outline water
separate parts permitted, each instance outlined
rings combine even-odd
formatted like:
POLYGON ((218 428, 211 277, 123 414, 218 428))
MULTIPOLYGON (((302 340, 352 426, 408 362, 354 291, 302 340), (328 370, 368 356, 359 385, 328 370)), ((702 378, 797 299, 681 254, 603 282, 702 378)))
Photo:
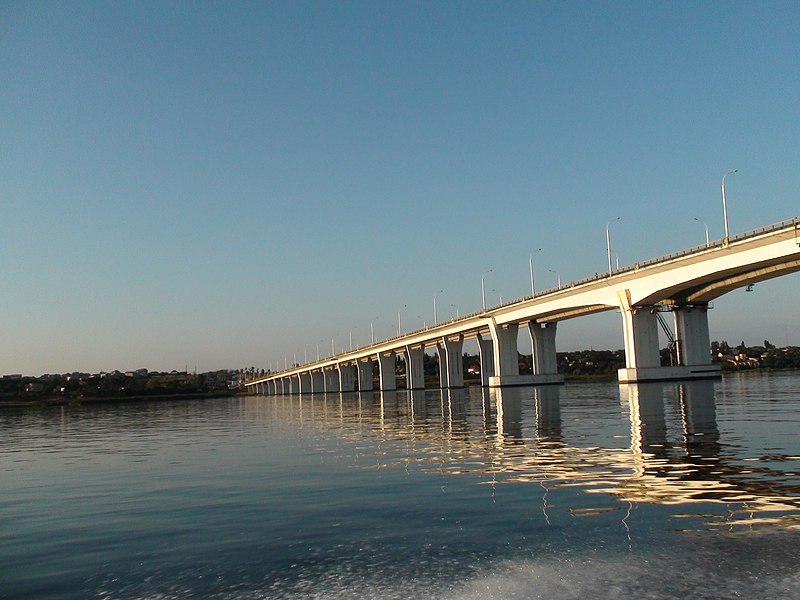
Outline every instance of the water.
POLYGON ((0 411, 0 598, 438 598, 755 598, 800 597, 800 509, 799 374, 751 375, 709 382, 636 385, 583 384, 538 388, 380 393, 133 403, 0 411))

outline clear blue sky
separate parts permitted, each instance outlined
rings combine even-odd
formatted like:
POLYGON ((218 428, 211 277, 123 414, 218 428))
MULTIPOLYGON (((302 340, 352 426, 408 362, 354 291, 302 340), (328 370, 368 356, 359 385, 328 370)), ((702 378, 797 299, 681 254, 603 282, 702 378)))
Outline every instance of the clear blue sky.
MULTIPOLYGON (((381 338, 395 331, 398 308, 408 328, 432 319, 432 297, 438 292, 439 318, 480 308, 480 276, 484 272, 490 302, 528 293, 528 255, 535 248, 538 288, 605 270, 605 222, 622 215, 610 228, 621 265, 704 242, 703 219, 715 238, 722 237, 721 176, 739 168, 727 181, 731 231, 739 232, 800 214, 800 5, 796 2, 262 2, 4 2, 0 5, 0 290, 0 373, 35 374, 81 370, 267 367, 286 357, 349 345, 369 341, 371 320, 381 338)), ((799 275, 793 275, 718 299, 710 317, 712 339, 800 344, 799 275)), ((620 316, 612 313, 561 324, 558 349, 622 347, 620 316)))

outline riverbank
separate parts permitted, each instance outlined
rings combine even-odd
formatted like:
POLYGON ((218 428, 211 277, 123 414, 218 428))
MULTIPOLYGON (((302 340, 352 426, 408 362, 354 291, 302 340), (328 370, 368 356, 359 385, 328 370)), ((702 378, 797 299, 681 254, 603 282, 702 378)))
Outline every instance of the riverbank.
POLYGON ((161 401, 178 400, 200 400, 238 395, 231 391, 218 391, 165 394, 118 396, 78 397, 74 398, 58 397, 36 398, 10 398, 0 399, 0 409, 7 408, 44 407, 57 406, 73 406, 87 404, 120 403, 125 402, 161 401))
MULTIPOLYGON (((147 394, 120 396, 65 397, 61 396, 28 398, 22 397, 0 398, 0 410, 5 409, 39 407, 66 406, 75 406, 87 404, 105 404, 152 401, 157 402, 175 400, 201 400, 214 398, 257 395, 246 391, 216 390, 215 391, 159 394, 147 394)), ((565 381, 572 383, 604 383, 616 381, 616 374, 602 373, 604 374, 585 374, 579 375, 565 374, 565 381)), ((798 368, 749 368, 747 369, 726 369, 722 371, 723 376, 772 373, 783 373, 800 372, 798 368)), ((480 378, 467 378, 465 382, 465 387, 478 387, 482 384, 480 378)), ((438 381, 426 380, 427 389, 436 389, 438 381)), ((398 383, 397 392, 405 389, 402 380, 398 383)))

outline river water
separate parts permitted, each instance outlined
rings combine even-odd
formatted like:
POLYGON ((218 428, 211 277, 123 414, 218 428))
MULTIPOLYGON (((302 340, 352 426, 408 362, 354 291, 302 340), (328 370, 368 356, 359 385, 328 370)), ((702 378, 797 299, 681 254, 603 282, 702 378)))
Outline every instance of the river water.
POLYGON ((5 598, 491 598, 800 598, 800 374, 752 374, 715 381, 621 386, 611 383, 486 390, 400 392, 126 403, 0 410, 0 597, 5 598))

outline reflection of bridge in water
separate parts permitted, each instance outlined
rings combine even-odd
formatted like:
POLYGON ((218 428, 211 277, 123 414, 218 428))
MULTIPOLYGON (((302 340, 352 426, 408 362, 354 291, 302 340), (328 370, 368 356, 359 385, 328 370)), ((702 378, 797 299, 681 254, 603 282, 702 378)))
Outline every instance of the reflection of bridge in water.
MULTIPOLYGON (((424 470, 452 474, 469 473, 483 477, 483 484, 535 483, 546 489, 578 485, 590 493, 607 493, 625 502, 682 505, 705 503, 727 504, 730 508, 724 516, 705 515, 712 525, 746 525, 769 524, 795 528, 800 526, 800 488, 796 473, 761 465, 737 454, 737 448, 721 439, 717 424, 713 381, 693 381, 681 383, 620 384, 621 405, 629 418, 629 428, 618 418, 623 445, 611 448, 607 437, 600 443, 586 435, 589 426, 584 421, 577 436, 573 425, 562 420, 562 387, 551 387, 389 392, 332 395, 284 396, 249 400, 246 405, 259 411, 270 406, 304 426, 314 425, 356 442, 374 436, 381 442, 409 448, 404 458, 399 460, 395 452, 377 453, 375 467, 412 462, 424 470)), ((770 463, 794 464, 796 457, 772 456, 770 463)), ((564 410, 575 409, 567 400, 564 410)))

